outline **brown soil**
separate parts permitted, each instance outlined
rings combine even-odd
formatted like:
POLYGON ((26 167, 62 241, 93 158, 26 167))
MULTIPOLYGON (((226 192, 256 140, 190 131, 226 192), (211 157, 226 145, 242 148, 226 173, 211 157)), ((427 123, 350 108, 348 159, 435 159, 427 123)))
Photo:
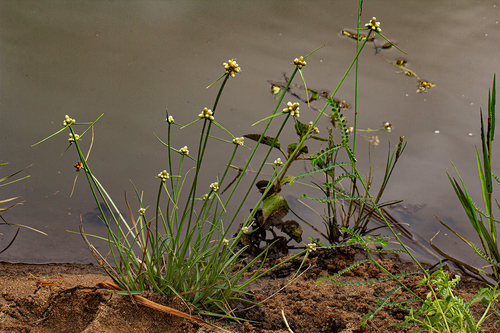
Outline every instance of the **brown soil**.
MULTIPOLYGON (((75 264, 59 264, 39 265, 0 263, 0 332, 114 332, 176 332, 198 333, 223 331, 133 304, 129 297, 114 295, 105 290, 92 290, 96 284, 110 279, 99 266, 75 264)), ((402 323, 407 312, 396 308, 384 308, 364 327, 360 325, 361 317, 370 311, 376 304, 375 300, 383 298, 396 284, 392 281, 368 286, 344 287, 328 282, 316 283, 319 277, 331 275, 346 267, 355 260, 359 260, 363 255, 352 250, 313 252, 304 267, 309 267, 302 275, 280 291, 290 280, 291 276, 300 265, 300 260, 288 263, 251 286, 249 300, 264 304, 247 309, 248 304, 233 304, 241 310, 237 315, 252 322, 235 322, 203 318, 232 332, 296 332, 407 332, 402 328, 390 326, 391 323, 402 323), (284 318, 289 322, 290 330, 286 326, 284 318)), ((379 278, 384 276, 373 263, 365 263, 340 277, 341 281, 361 281, 371 278, 379 278)), ((464 278, 456 290, 467 300, 484 285, 464 278)), ((152 294, 144 294, 150 300, 187 312, 180 301, 152 294)), ((394 258, 379 261, 393 273, 414 268, 394 258)), ((408 286, 423 298, 427 292, 426 288, 416 288, 420 276, 408 276, 403 279, 408 286)), ((495 325, 496 318, 492 316, 484 327, 487 332, 498 332, 500 327, 495 325)), ((400 301, 411 297, 409 293, 399 291, 393 300, 400 301)), ((477 315, 483 309, 481 305, 473 305, 473 312, 477 315)))

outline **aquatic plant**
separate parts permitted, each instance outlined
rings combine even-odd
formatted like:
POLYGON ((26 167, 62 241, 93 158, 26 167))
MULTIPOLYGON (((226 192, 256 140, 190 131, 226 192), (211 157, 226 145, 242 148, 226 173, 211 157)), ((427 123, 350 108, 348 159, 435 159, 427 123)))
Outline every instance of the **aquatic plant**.
MULTIPOLYGON (((8 180, 13 177, 32 166, 32 164, 26 167, 0 179, 0 187, 6 186, 25 179, 30 177, 29 175, 24 177, 9 181, 9 182, 2 184, 1 183, 8 180)), ((44 235, 48 235, 46 233, 25 225, 9 222, 5 220, 2 214, 0 214, 0 225, 16 226, 26 228, 37 232, 44 235)), ((24 205, 24 202, 17 202, 8 206, 0 207, 0 213, 3 213, 14 207, 18 205, 24 205)), ((18 228, 15 234, 7 246, 3 248, 0 252, 1 253, 5 252, 14 242, 18 235, 21 228, 18 228)), ((0 199, 0 204, 4 204, 18 199, 22 196, 16 196, 18 197, 13 197, 1 200, 0 199)), ((9 164, 7 163, 1 163, 0 167, 9 164)))
MULTIPOLYGON (((437 246, 433 245, 431 239, 431 244, 436 251, 448 259, 476 274, 488 276, 496 281, 500 281, 500 254, 497 242, 497 235, 496 224, 500 222, 493 217, 493 207, 494 205, 492 195, 494 181, 500 185, 500 179, 492 171, 492 141, 494 140, 495 124, 496 85, 494 76, 492 88, 488 95, 488 101, 487 126, 485 129, 482 110, 480 110, 481 124, 482 158, 482 162, 476 146, 476 158, 482 192, 483 202, 485 207, 485 211, 481 210, 472 199, 469 194, 462 178, 454 164, 452 164, 458 176, 459 181, 448 174, 450 182, 470 222, 481 242, 482 249, 462 235, 455 231, 442 221, 438 221, 471 247, 476 254, 488 263, 492 273, 487 272, 483 268, 475 267, 456 259, 440 250, 437 246)), ((500 210, 500 206, 496 203, 497 206, 500 210)))

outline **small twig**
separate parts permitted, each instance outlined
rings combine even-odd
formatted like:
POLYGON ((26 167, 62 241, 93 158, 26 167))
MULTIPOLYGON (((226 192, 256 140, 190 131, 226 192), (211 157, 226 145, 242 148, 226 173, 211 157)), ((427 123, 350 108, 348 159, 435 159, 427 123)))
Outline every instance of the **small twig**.
POLYGON ((289 332, 294 333, 290 327, 285 316, 283 308, 281 311, 285 324, 289 331, 289 332))

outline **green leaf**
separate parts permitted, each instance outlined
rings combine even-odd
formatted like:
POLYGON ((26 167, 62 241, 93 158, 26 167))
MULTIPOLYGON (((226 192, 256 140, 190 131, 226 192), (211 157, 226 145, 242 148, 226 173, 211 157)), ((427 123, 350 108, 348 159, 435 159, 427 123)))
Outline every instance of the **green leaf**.
POLYGON ((288 214, 289 208, 289 206, 285 198, 278 194, 279 193, 274 193, 266 198, 263 202, 262 210, 265 223, 268 218, 272 213, 281 209, 282 208, 284 208, 285 215, 288 214))
POLYGON ((329 140, 327 139, 322 137, 311 135, 310 138, 320 141, 328 142, 327 141, 329 140))
POLYGON ((310 170, 304 173, 299 173, 299 176, 296 178, 300 178, 303 179, 307 176, 322 172, 325 172, 334 168, 338 166, 346 166, 351 165, 350 163, 346 162, 334 162, 336 163, 331 163, 325 166, 326 167, 317 168, 310 170))
POLYGON ((303 231, 302 228, 299 223, 294 220, 287 220, 280 225, 280 230, 289 236, 293 239, 299 244, 302 240, 302 235, 303 231))
MULTIPOLYGON (((297 147, 297 143, 292 143, 288 145, 287 148, 288 155, 291 156, 294 151, 295 151, 297 147)), ((302 154, 307 154, 309 151, 307 146, 302 147, 302 148, 297 156, 297 157, 301 155, 302 154)))
POLYGON ((309 125, 307 124, 305 124, 297 120, 296 120, 294 125, 296 132, 300 139, 301 141, 309 129, 309 125))
POLYGON ((309 100, 308 99, 308 103, 309 103, 315 100, 319 99, 319 95, 318 91, 317 91, 313 89, 309 88, 308 91, 311 92, 311 96, 309 100))
POLYGON ((268 136, 263 136, 260 134, 245 134, 244 137, 248 138, 255 141, 259 141, 262 137, 262 139, 261 143, 266 145, 271 146, 275 148, 280 149, 280 144, 276 138, 268 136))
POLYGON ((295 177, 291 175, 287 175, 282 179, 281 184, 282 185, 284 185, 290 182, 293 182, 295 179, 295 177))

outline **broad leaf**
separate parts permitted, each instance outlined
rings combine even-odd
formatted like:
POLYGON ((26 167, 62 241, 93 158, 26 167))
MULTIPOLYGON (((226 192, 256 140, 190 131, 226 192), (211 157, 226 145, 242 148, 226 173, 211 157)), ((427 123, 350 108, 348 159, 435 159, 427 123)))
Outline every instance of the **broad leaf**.
POLYGON ((300 139, 301 140, 307 132, 309 129, 309 125, 307 124, 305 124, 297 120, 296 121, 294 126, 296 131, 296 132, 300 139))
POLYGON ((280 144, 276 138, 268 136, 263 136, 260 134, 245 134, 244 137, 248 138, 255 141, 259 141, 261 138, 262 136, 262 139, 261 143, 266 145, 271 146, 275 148, 280 148, 280 144))
POLYGON ((263 202, 262 210, 264 218, 264 224, 266 224, 268 217, 270 217, 273 212, 278 211, 282 208, 284 208, 284 211, 282 210, 283 213, 287 213, 284 216, 288 215, 289 207, 289 206, 285 198, 278 194, 279 193, 274 193, 266 198, 263 202))
MULTIPOLYGON (((292 143, 287 146, 287 152, 290 157, 294 151, 295 151, 297 147, 297 143, 292 143)), ((299 156, 302 154, 307 154, 309 151, 307 146, 302 147, 302 148, 297 156, 299 156)))
POLYGON ((290 237, 296 241, 299 244, 302 240, 302 235, 303 231, 302 228, 299 223, 294 220, 288 220, 284 222, 283 222, 281 226, 280 227, 281 231, 285 233, 290 237))

